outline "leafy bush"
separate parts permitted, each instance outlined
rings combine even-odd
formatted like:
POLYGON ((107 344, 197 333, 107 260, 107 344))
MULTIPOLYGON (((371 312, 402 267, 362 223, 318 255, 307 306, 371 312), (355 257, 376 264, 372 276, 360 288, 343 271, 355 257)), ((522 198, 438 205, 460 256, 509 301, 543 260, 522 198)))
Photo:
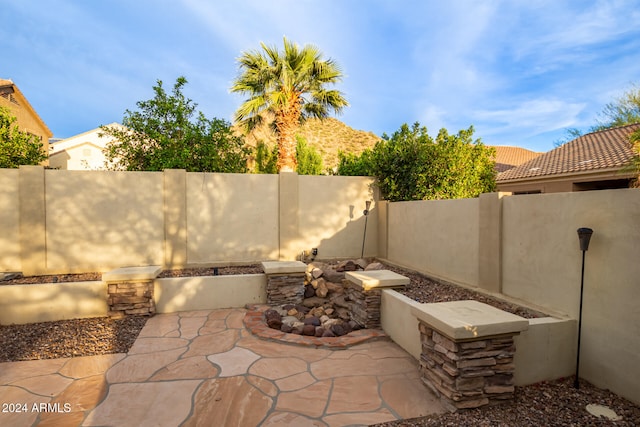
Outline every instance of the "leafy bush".
MULTIPOLYGON (((301 175, 319 175, 323 173, 323 163, 321 155, 315 148, 308 145, 304 137, 298 135, 296 138, 297 142, 296 149, 297 168, 296 169, 297 173, 301 175)), ((255 151, 255 173, 273 174, 277 173, 278 148, 276 144, 271 148, 267 146, 263 141, 257 143, 255 151)))
POLYGON ((440 131, 435 141, 427 134, 427 129, 416 122, 411 128, 405 124, 390 137, 386 135, 370 150, 366 150, 359 156, 341 153, 338 175, 369 175, 377 178, 377 184, 384 198, 391 201, 462 198, 475 197, 484 192, 495 191, 495 166, 493 158, 494 150, 483 145, 479 139, 473 140, 473 127, 450 136, 445 128, 440 131))
POLYGON ((21 165, 37 165, 48 158, 43 148, 43 145, 36 136, 20 130, 15 123, 17 120, 7 108, 0 107, 0 168, 17 168, 21 165))

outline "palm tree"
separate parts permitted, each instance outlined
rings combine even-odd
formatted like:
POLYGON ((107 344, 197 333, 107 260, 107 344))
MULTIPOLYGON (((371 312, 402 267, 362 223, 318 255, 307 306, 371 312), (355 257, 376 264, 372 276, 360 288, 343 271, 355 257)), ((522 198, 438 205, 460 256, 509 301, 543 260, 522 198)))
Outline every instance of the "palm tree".
POLYGON ((315 46, 305 45, 301 50, 298 45, 289 41, 284 37, 284 51, 280 52, 276 47, 270 47, 261 42, 262 51, 257 50, 244 52, 238 60, 240 72, 230 91, 248 94, 248 97, 235 113, 235 120, 244 125, 248 131, 263 123, 269 123, 276 134, 279 154, 277 164, 278 171, 296 171, 296 132, 305 119, 312 117, 321 118, 328 117, 330 110, 338 113, 349 104, 340 91, 327 89, 326 86, 340 81, 342 77, 340 67, 331 59, 323 60, 322 54, 315 46))

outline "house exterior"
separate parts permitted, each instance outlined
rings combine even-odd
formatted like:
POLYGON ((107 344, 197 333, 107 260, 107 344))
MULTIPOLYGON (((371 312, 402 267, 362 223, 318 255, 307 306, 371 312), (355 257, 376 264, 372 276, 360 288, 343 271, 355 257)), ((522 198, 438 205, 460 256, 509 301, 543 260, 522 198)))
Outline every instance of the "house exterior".
POLYGON ((499 173, 497 177, 497 186, 499 191, 518 194, 564 192, 621 188, 628 188, 635 175, 623 170, 634 154, 628 137, 634 132, 640 130, 640 124, 629 125, 590 133, 579 137, 559 147, 514 168, 499 173))
POLYGON ((496 150, 495 161, 495 168, 498 173, 511 169, 537 157, 543 153, 534 152, 520 147, 508 146, 490 146, 496 150))
MULTIPOLYGON (((43 145, 43 149, 47 154, 49 151, 49 140, 53 135, 51 131, 29 103, 26 98, 14 83, 10 80, 4 79, 0 79, 0 107, 8 108, 13 116, 17 118, 17 125, 20 130, 36 136, 43 145)), ((47 165, 46 161, 42 164, 47 165)))
MULTIPOLYGON (((49 158, 49 164, 51 168, 70 170, 105 170, 105 159, 104 150, 106 146, 113 139, 108 136, 99 136, 102 132, 101 128, 97 128, 57 142, 51 146, 51 150, 49 158)), ((121 126, 115 122, 107 126, 121 126)))

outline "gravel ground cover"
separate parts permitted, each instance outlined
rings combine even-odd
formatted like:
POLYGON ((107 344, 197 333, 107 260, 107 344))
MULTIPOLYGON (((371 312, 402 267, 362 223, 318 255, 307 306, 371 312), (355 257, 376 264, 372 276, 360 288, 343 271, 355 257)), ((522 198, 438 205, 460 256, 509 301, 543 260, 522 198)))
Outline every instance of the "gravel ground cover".
POLYGON ((128 352, 147 321, 147 317, 129 317, 122 319, 114 320, 104 317, 96 318, 76 319, 20 325, 0 325, 0 362, 74 357, 128 352))
POLYGON ((536 311, 503 301, 456 285, 444 283, 432 280, 420 274, 397 267, 388 265, 385 265, 387 269, 391 270, 406 277, 410 277, 410 284, 403 289, 397 291, 416 301, 423 303, 432 303, 465 300, 475 300, 495 307, 507 312, 515 314, 525 318, 533 318, 546 317, 545 315, 536 311))
POLYGON ((606 390, 599 389, 584 381, 580 381, 580 389, 574 389, 572 377, 556 381, 541 383, 524 387, 516 387, 515 400, 511 403, 421 418, 378 424, 377 427, 447 427, 470 426, 495 427, 587 426, 640 426, 640 407, 606 390), (601 405, 613 410, 619 419, 615 421, 602 416, 593 415, 587 411, 587 405, 601 405))
MULTIPOLYGON (((640 407, 607 390, 600 389, 582 380, 577 391, 573 386, 573 378, 566 379, 516 388, 515 401, 503 405, 487 407, 449 414, 378 424, 377 427, 391 427, 496 426, 503 427, 510 426, 640 426, 640 407), (604 405, 612 410, 620 418, 614 421, 604 417, 597 417, 586 410, 587 405, 604 405)), ((127 352, 135 340, 146 321, 146 317, 130 317, 118 320, 103 318, 79 319, 23 325, 0 325, 0 362, 94 355, 127 352)), ((419 274, 391 266, 386 267, 410 278, 412 282, 402 293, 419 302, 440 302, 467 299, 475 299, 527 318, 539 318, 542 314, 453 285, 435 282, 419 274)), ((18 277, 0 284, 50 283, 72 281, 101 280, 101 273, 31 277, 18 277)), ((164 271, 160 277, 178 277, 214 274, 213 268, 164 271)), ((263 273, 259 265, 218 268, 218 274, 242 274, 263 273)))

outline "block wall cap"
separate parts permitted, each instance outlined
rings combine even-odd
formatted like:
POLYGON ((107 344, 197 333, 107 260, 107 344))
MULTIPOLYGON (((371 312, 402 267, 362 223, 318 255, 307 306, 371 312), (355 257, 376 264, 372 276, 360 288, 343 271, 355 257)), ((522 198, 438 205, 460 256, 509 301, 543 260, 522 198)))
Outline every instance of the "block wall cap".
POLYGON ((376 288, 386 288, 404 286, 410 284, 410 279, 397 273, 387 270, 374 270, 370 271, 347 272, 344 277, 351 282, 362 287, 364 290, 368 290, 376 288))
POLYGON ((491 336, 507 334, 517 334, 529 328, 529 320, 474 300, 466 300, 440 303, 426 303, 411 307, 412 314, 428 325, 454 340, 473 340, 491 336))
POLYGON ((143 267, 126 267, 120 268, 107 272, 102 275, 102 282, 134 281, 147 280, 153 280, 159 275, 162 270, 162 266, 145 266, 143 267))
POLYGON ((307 265, 300 261, 267 261, 261 263, 264 273, 268 275, 276 274, 299 273, 305 273, 306 271, 307 265))

